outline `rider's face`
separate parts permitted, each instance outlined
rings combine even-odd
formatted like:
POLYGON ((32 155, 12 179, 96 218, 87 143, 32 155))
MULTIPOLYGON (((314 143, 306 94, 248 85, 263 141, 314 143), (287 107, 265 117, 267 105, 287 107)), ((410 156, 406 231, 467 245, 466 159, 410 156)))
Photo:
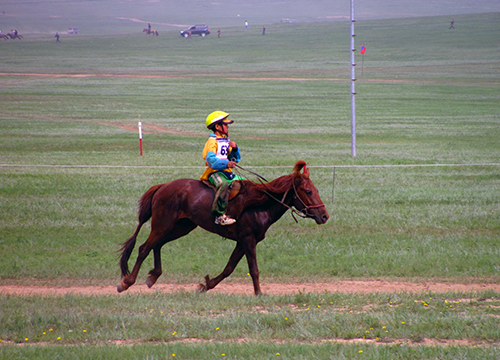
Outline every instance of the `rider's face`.
POLYGON ((228 124, 222 123, 221 124, 217 124, 216 126, 216 130, 223 134, 228 134, 228 124))

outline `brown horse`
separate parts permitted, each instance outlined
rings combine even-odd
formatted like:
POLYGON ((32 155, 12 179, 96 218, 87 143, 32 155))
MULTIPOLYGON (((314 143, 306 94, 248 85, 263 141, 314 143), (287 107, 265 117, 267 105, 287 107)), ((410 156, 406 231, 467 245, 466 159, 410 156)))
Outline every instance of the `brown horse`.
POLYGON ((2 39, 7 40, 10 38, 6 35, 2 34, 0 34, 0 39, 4 38, 2 39))
POLYGON ((20 40, 23 39, 23 36, 19 34, 11 33, 7 33, 6 36, 7 36, 14 40, 15 38, 16 40, 16 38, 20 40))
POLYGON ((120 264, 122 276, 122 281, 117 290, 121 293, 135 283, 141 265, 152 249, 154 253, 154 269, 150 271, 146 282, 149 287, 153 286, 162 272, 160 249, 165 244, 186 235, 198 226, 229 239, 236 241, 236 246, 224 270, 215 278, 205 277, 205 284, 200 284, 200 291, 207 291, 213 288, 232 273, 242 257, 246 256, 256 296, 261 293, 256 255, 256 244, 263 240, 269 227, 279 219, 289 208, 300 216, 314 219, 317 224, 325 224, 329 216, 316 188, 310 179, 309 172, 304 161, 297 161, 292 174, 280 177, 268 183, 258 184, 251 181, 241 181, 240 193, 228 203, 227 213, 237 218, 237 222, 229 226, 216 225, 210 211, 214 196, 214 190, 198 180, 182 179, 151 187, 141 198, 139 204, 139 223, 134 234, 122 246, 120 264), (128 268, 128 261, 135 245, 137 236, 141 228, 151 217, 151 232, 145 243, 140 246, 137 260, 131 274, 128 268))
POLYGON ((156 30, 152 29, 150 30, 146 28, 145 29, 144 27, 143 32, 146 32, 148 36, 149 35, 152 34, 158 36, 158 32, 156 30))

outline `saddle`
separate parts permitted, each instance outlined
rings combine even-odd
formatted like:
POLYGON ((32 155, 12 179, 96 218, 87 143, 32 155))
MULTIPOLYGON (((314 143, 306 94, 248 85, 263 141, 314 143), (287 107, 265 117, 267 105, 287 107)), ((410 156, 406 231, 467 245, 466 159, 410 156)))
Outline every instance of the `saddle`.
MULTIPOLYGON (((233 180, 229 186, 229 200, 231 200, 236 197, 239 193, 241 188, 241 182, 237 180, 234 181, 233 180)), ((202 183, 211 188, 215 191, 215 186, 208 181, 207 180, 203 180, 202 183)))

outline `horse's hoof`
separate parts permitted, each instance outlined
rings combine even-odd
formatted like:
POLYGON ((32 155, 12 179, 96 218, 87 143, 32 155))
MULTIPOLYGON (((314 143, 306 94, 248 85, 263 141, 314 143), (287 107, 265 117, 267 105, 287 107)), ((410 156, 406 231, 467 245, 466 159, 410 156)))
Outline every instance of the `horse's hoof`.
POLYGON ((126 290, 127 290, 128 286, 127 288, 125 287, 124 286, 122 282, 121 284, 117 286, 117 290, 119 294, 120 293, 126 290))
POLYGON ((146 283, 148 287, 149 288, 150 288, 154 285, 156 281, 154 281, 148 277, 146 281, 146 283))
POLYGON ((206 285, 203 284, 199 284, 197 291, 198 293, 202 293, 207 292, 207 288, 206 285))

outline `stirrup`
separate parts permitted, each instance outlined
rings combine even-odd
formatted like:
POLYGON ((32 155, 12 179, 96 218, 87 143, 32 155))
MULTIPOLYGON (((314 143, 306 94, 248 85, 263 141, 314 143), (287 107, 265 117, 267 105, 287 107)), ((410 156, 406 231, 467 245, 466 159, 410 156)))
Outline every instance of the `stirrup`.
POLYGON ((231 218, 225 214, 224 214, 215 218, 215 224, 221 225, 222 226, 226 226, 234 224, 236 221, 235 219, 231 218))

